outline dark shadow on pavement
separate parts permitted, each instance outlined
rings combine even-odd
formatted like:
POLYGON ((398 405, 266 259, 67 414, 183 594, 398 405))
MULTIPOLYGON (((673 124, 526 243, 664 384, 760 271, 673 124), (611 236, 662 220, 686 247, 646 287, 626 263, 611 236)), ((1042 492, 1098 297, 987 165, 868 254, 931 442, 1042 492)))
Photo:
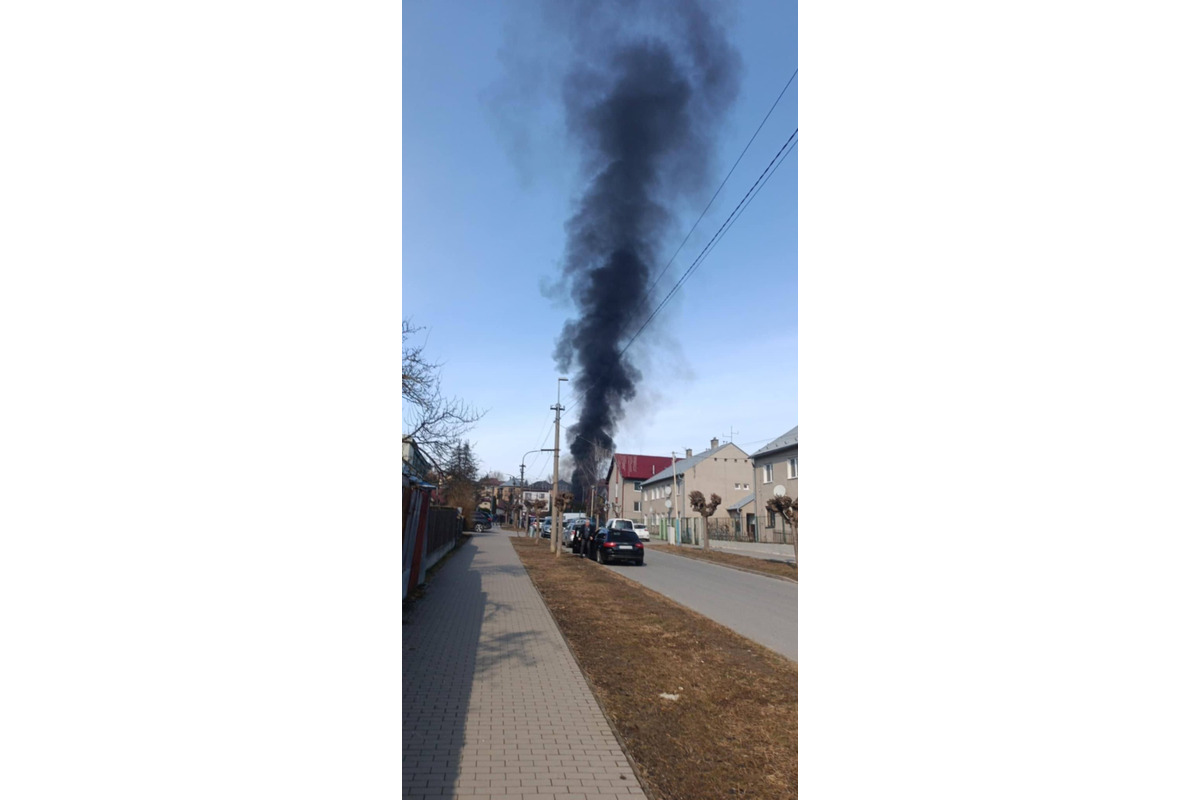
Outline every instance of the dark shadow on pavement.
MULTIPOLYGON (((451 555, 425 588, 424 596, 414 603, 406 615, 402 629, 402 788, 404 796, 441 789, 449 796, 459 769, 473 682, 476 672, 490 670, 511 659, 523 667, 537 664, 524 645, 543 635, 535 631, 513 631, 491 636, 483 634, 484 621, 512 610, 509 605, 490 601, 481 585, 485 575, 525 576, 524 566, 493 563, 474 541, 469 540, 451 555)), ((498 529, 481 535, 504 535, 498 529)))

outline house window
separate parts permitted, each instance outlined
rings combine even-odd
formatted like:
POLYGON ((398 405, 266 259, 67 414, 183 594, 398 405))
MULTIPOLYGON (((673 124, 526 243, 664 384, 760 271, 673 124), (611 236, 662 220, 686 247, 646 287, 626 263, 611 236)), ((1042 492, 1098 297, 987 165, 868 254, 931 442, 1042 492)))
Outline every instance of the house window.
POLYGON ((640 512, 641 510, 641 505, 640 501, 634 501, 633 506, 633 511, 636 512, 640 512))
MULTIPOLYGON (((763 468, 763 483, 773 483, 773 464, 766 464, 763 468)), ((771 525, 767 526, 771 528, 771 525)))
POLYGON ((638 481, 634 483, 634 491, 637 492, 641 492, 642 490, 642 482, 638 481))
POLYGON ((774 529, 775 525, 776 515, 774 511, 768 510, 767 515, 768 515, 766 527, 774 529))
POLYGON ((797 458, 793 457, 788 460, 788 479, 795 479, 797 475, 797 458))

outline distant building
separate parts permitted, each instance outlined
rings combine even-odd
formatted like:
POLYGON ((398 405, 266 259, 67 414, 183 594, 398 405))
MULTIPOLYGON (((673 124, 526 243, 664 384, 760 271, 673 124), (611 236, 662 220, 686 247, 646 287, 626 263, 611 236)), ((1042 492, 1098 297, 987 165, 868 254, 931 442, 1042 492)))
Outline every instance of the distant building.
POLYGON ((698 517, 698 513, 692 509, 688 498, 692 491, 699 491, 707 501, 713 493, 723 498, 714 512, 713 518, 720 516, 728 518, 729 506, 742 503, 748 494, 752 494, 753 470, 748 454, 732 442, 721 445, 715 437, 707 450, 693 456, 691 449, 686 450, 684 457, 648 478, 642 485, 646 503, 645 508, 650 524, 673 519, 678 515, 685 518, 698 517))
POLYGON ((606 478, 606 511, 599 516, 625 518, 641 521, 647 521, 646 511, 643 500, 643 482, 672 463, 671 456, 656 456, 616 453, 610 462, 606 478))

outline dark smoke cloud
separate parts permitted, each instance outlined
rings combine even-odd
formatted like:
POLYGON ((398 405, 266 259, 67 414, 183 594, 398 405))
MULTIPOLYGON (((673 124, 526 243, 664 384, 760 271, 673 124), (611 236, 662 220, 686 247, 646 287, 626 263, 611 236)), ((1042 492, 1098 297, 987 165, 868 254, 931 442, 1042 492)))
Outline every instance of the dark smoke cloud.
POLYGON ((626 2, 556 5, 578 57, 563 85, 563 95, 570 139, 580 147, 587 182, 574 216, 568 221, 562 285, 574 303, 576 315, 565 323, 554 353, 559 370, 573 373, 572 385, 578 399, 579 421, 568 430, 576 496, 595 478, 595 445, 610 451, 627 403, 635 397, 643 376, 633 361, 634 350, 619 352, 654 307, 649 288, 661 267, 666 235, 675 223, 671 208, 709 188, 709 160, 719 120, 736 95, 741 63, 714 16, 717 7, 697 0, 626 2))

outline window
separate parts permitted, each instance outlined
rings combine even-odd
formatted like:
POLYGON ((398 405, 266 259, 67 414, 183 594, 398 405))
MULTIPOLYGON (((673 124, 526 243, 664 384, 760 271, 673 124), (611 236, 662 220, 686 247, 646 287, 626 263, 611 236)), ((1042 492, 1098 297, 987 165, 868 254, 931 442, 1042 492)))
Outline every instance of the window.
POLYGON ((768 515, 766 528, 774 528, 775 526, 776 515, 774 511, 768 510, 768 515))
POLYGON ((793 457, 788 460, 788 479, 795 479, 797 475, 797 458, 793 457))
MULTIPOLYGON (((773 464, 766 464, 763 468, 763 483, 773 483, 773 464)), ((771 525, 767 526, 771 528, 771 525)))
POLYGON ((642 484, 640 481, 636 481, 635 483, 634 481, 634 491, 637 492, 641 492, 642 490, 642 484))
POLYGON ((634 501, 633 506, 634 513, 635 512, 640 512, 641 510, 641 505, 640 501, 634 501))

